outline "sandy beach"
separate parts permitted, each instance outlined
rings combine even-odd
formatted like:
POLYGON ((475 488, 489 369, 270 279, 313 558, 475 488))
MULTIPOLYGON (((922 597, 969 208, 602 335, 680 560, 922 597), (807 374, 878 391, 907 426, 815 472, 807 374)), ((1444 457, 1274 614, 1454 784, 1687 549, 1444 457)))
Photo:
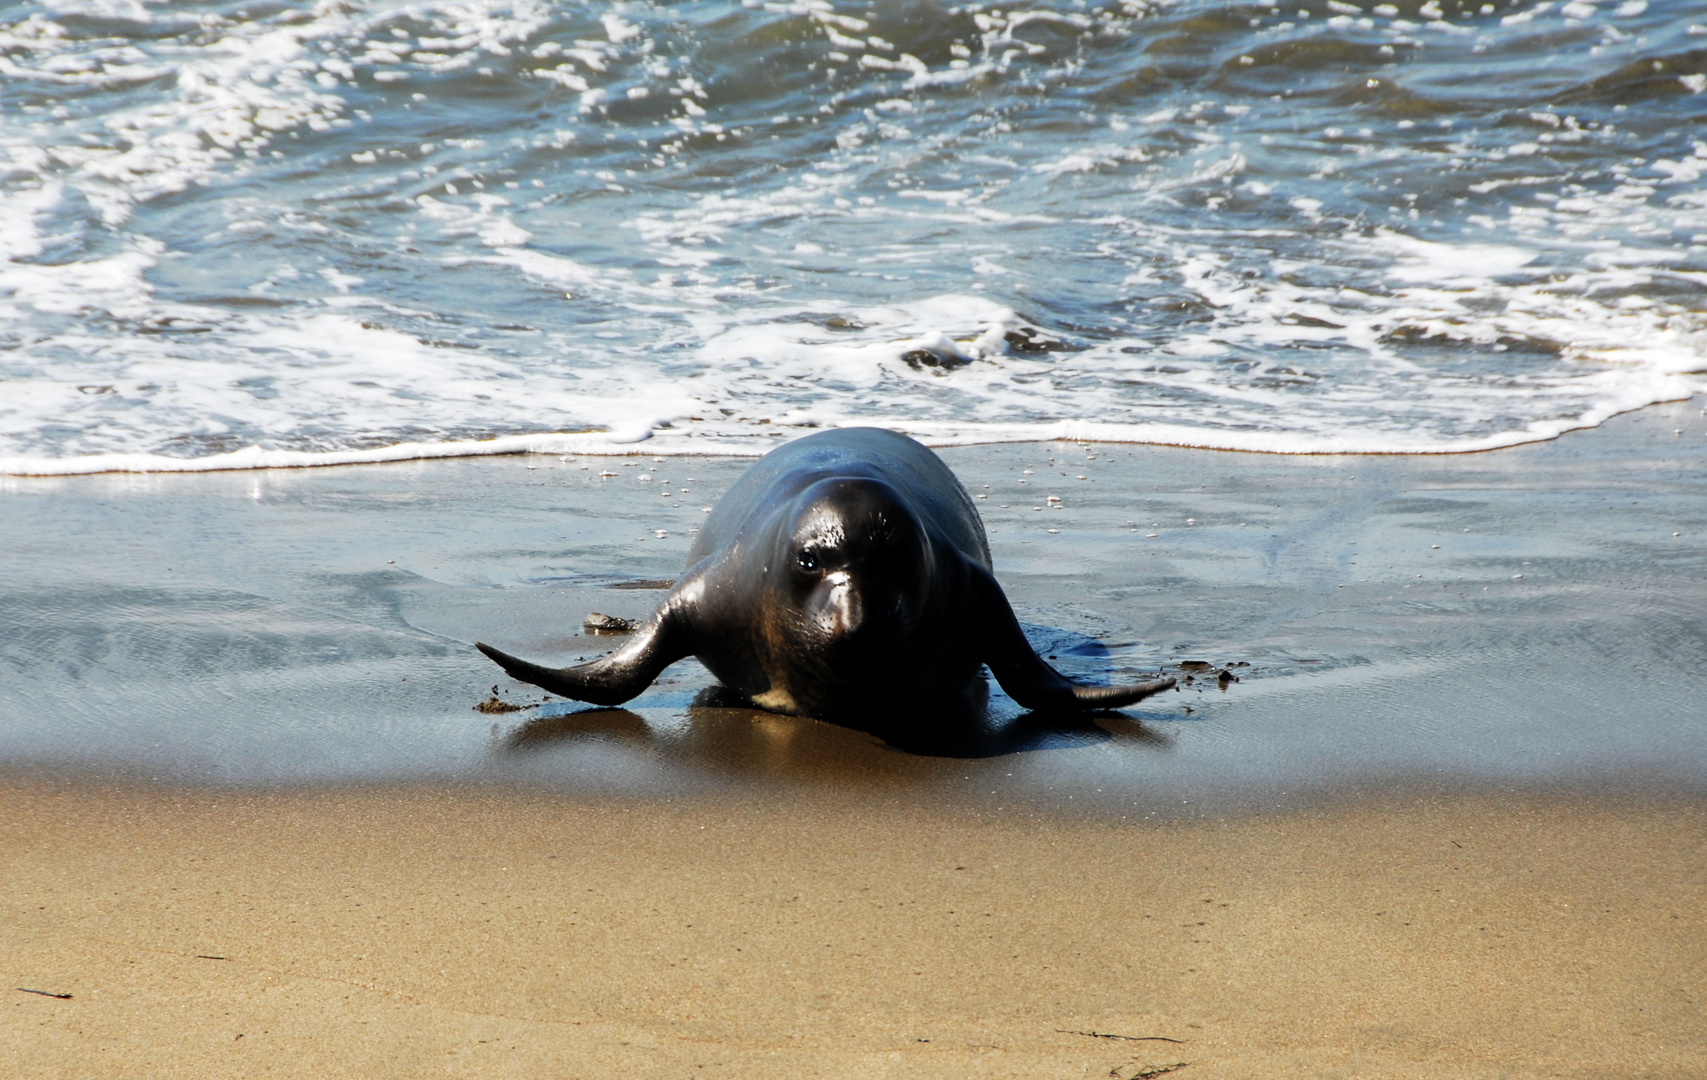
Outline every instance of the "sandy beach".
POLYGON ((0 959, 9 985, 0 1052, 24 1076, 661 1076, 1149 1077, 1173 1067, 1184 1077, 1697 1077, 1707 1070, 1707 811, 1697 802, 1471 795, 1356 800, 1278 815, 1152 825, 848 795, 670 800, 578 800, 553 793, 409 788, 263 794, 14 783, 0 791, 4 859, 0 959))
POLYGON ((587 611, 642 616, 677 569, 700 511, 746 464, 732 459, 583 463, 543 457, 231 475, 7 480, 0 488, 0 962, 5 989, 0 1055, 27 1077, 308 1076, 1152 1077, 1696 1077, 1707 1073, 1707 779, 1704 497, 1699 406, 1680 402, 1530 448, 1451 458, 1305 458, 1056 444, 964 448, 945 455, 986 509, 997 572, 1038 647, 1078 679, 1228 669, 1115 715, 1065 722, 1027 716, 994 691, 982 728, 895 745, 851 729, 719 702, 697 663, 680 663, 628 708, 590 712, 509 681, 468 646, 476 638, 558 662, 609 646, 576 630, 587 611), (631 496, 640 466, 694 490, 680 506, 631 496), (493 693, 513 711, 476 712, 493 693))

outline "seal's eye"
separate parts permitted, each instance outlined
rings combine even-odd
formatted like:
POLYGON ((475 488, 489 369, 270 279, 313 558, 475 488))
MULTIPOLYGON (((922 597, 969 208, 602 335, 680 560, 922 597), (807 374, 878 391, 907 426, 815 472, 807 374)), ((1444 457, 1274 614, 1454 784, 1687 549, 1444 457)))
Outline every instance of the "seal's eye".
POLYGON ((811 549, 802 549, 797 556, 797 561, 800 568, 806 571, 813 571, 817 569, 819 564, 816 553, 811 549))

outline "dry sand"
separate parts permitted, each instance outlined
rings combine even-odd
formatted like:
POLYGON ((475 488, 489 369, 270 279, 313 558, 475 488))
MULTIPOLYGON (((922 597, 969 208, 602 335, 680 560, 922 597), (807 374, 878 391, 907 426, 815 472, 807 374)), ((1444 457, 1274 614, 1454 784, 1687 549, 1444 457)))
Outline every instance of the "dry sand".
POLYGON ((1707 808, 1698 800, 1632 802, 1558 796, 1393 797, 1265 816, 1154 824, 810 790, 656 801, 442 787, 275 793, 108 787, 15 780, 0 787, 0 963, 5 980, 0 1073, 34 1077, 281 1076, 1136 1077, 1176 1068, 1179 1077, 1700 1077, 1707 1074, 1707 808))

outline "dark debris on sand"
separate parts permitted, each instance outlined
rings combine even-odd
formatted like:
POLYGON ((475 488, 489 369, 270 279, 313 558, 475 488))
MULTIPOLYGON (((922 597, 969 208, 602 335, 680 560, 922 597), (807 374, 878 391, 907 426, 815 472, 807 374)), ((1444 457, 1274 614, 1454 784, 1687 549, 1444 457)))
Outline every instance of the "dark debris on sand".
POLYGON ((1250 663, 1243 661, 1227 663, 1219 666, 1205 661, 1195 660, 1185 660, 1177 663, 1177 669, 1182 676, 1181 681, 1182 686, 1194 685, 1201 681, 1205 683, 1214 682, 1223 692, 1232 684, 1243 680, 1233 672, 1233 668, 1250 668, 1250 663))
POLYGON ((504 714, 522 711, 536 707, 532 704, 520 705, 501 700, 499 687, 495 684, 491 687, 490 698, 473 706, 474 711, 486 714, 504 714))
POLYGON ((636 629, 636 623, 632 620, 595 612, 591 612, 584 620, 583 629, 593 634, 630 634, 636 629))

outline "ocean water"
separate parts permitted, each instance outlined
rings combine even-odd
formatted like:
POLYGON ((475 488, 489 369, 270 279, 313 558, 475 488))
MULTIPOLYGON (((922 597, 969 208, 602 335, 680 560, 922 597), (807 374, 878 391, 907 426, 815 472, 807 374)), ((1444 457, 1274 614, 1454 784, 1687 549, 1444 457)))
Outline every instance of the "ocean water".
POLYGON ((1707 387, 1707 1, 1347 3, 940 2, 652 3, 46 0, 0 6, 0 473, 227 468, 517 451, 751 454, 820 426, 881 423, 938 443, 1069 438, 1295 452, 1451 452, 1530 442, 1707 387))

